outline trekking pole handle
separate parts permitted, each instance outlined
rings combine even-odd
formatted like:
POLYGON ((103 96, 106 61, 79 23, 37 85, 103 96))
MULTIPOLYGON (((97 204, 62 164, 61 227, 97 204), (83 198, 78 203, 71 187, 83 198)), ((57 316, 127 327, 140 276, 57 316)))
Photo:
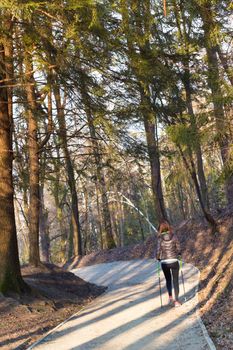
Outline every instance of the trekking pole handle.
POLYGON ((180 258, 178 259, 180 264, 180 268, 182 269, 183 265, 182 258, 180 258))

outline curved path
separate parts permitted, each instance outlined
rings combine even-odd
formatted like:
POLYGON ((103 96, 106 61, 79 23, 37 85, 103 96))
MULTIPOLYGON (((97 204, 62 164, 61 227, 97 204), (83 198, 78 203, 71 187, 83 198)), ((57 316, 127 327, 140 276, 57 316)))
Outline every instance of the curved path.
POLYGON ((96 299, 81 311, 59 326, 43 339, 33 345, 28 349, 41 350, 85 350, 89 349, 108 350, 204 350, 215 348, 204 327, 196 311, 197 301, 197 291, 199 276, 199 272, 192 264, 184 264, 183 270, 185 281, 185 297, 183 291, 183 285, 180 283, 182 307, 176 308, 167 305, 167 296, 164 279, 161 273, 163 306, 161 309, 156 261, 150 260, 134 260, 100 264, 72 270, 75 274, 88 281, 109 287, 105 293, 96 299))

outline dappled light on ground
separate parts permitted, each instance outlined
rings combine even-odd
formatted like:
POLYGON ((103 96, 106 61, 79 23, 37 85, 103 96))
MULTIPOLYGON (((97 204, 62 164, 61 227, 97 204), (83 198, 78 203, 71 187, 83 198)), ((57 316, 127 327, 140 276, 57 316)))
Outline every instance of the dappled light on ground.
POLYGON ((200 350, 209 349, 196 315, 196 306, 197 302, 196 291, 199 275, 198 269, 189 264, 185 264, 184 268, 185 288, 185 297, 183 293, 183 287, 180 283, 181 302, 184 302, 184 297, 188 300, 179 308, 167 306, 167 297, 164 279, 161 274, 162 284, 162 293, 163 307, 161 307, 156 263, 152 260, 137 260, 125 262, 117 262, 86 267, 74 271, 77 275, 91 282, 95 281, 99 284, 109 286, 108 291, 87 307, 80 313, 76 315, 37 345, 35 349, 48 350, 52 349, 61 350, 109 349, 136 350, 142 349, 181 350, 200 350))

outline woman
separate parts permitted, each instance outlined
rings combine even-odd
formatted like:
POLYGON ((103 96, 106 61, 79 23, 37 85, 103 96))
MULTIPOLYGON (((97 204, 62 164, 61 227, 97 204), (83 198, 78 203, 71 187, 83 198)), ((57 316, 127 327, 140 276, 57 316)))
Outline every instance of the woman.
POLYGON ((169 297, 169 304, 173 304, 173 302, 175 306, 182 306, 178 299, 179 295, 179 262, 178 258, 181 254, 180 245, 178 240, 176 236, 172 231, 171 226, 166 222, 162 222, 159 227, 159 231, 157 247, 157 252, 156 256, 157 260, 161 261, 162 270, 165 276, 166 282, 166 286, 168 291, 169 297), (173 283, 175 299, 173 301, 172 292, 172 280, 173 283))

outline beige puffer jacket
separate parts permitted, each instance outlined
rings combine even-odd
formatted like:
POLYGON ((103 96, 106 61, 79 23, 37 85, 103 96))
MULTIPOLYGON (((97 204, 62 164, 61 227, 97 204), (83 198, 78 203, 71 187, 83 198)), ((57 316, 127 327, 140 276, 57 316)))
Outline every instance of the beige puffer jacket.
POLYGON ((167 233, 163 233, 158 239, 156 255, 157 260, 176 259, 181 255, 181 247, 176 235, 172 233, 168 232, 167 233))

